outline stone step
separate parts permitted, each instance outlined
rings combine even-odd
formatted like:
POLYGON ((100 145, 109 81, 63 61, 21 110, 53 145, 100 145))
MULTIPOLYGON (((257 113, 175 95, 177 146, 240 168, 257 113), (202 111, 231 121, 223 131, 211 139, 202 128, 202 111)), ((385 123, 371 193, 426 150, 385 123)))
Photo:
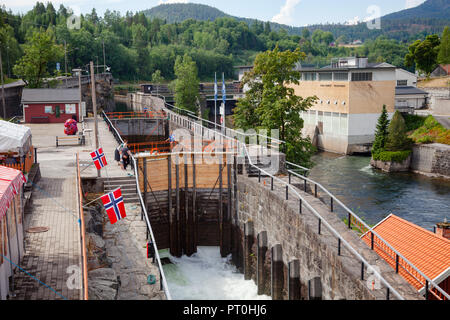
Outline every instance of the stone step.
POLYGON ((117 185, 110 185, 106 186, 105 184, 104 189, 106 191, 111 191, 116 189, 120 187, 123 192, 125 190, 132 191, 136 192, 136 185, 123 185, 119 184, 117 185))

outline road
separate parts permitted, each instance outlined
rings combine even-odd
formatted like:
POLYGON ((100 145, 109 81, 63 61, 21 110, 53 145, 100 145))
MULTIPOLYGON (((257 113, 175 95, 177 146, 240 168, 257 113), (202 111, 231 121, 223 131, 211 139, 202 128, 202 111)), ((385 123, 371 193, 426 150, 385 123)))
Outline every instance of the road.
POLYGON ((450 116, 434 116, 435 119, 445 127, 445 128, 450 129, 450 116))

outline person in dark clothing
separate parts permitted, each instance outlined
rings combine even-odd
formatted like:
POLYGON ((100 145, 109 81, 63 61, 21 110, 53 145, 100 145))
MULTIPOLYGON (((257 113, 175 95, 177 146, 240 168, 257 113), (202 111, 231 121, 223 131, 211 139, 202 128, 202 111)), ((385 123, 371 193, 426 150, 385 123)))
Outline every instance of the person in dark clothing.
POLYGON ((126 170, 127 167, 130 163, 131 153, 127 146, 125 146, 121 149, 121 153, 122 165, 122 169, 126 170))

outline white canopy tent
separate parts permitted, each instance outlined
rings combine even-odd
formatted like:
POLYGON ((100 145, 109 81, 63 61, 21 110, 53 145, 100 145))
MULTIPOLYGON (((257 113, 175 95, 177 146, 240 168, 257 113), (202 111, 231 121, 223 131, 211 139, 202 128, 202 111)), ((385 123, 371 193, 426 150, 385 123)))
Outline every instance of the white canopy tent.
POLYGON ((17 152, 21 156, 27 154, 32 144, 31 137, 31 129, 25 126, 21 125, 14 124, 9 122, 0 120, 0 153, 13 152, 17 152))

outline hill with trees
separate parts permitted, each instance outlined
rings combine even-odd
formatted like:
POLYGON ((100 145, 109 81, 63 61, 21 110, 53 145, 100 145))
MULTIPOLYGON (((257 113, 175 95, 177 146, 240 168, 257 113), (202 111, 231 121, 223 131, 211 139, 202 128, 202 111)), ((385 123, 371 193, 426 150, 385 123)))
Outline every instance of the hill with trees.
POLYGON ((255 19, 231 16, 213 7, 207 5, 191 3, 162 4, 142 12, 148 17, 152 18, 159 18, 169 23, 180 23, 186 20, 191 19, 202 21, 213 21, 219 18, 228 17, 244 22, 251 26, 256 23, 261 23, 268 24, 273 31, 278 31, 283 28, 290 35, 296 35, 301 36, 304 29, 307 28, 311 31, 320 30, 331 32, 335 38, 344 37, 349 41, 360 40, 364 41, 369 39, 373 40, 382 35, 401 41, 410 41, 419 38, 423 38, 427 35, 442 32, 443 28, 450 23, 450 4, 448 0, 429 0, 416 7, 389 14, 381 18, 382 29, 378 30, 374 29, 372 30, 367 27, 366 23, 358 23, 357 25, 337 24, 318 24, 305 27, 294 27, 271 22, 264 22, 255 19))

